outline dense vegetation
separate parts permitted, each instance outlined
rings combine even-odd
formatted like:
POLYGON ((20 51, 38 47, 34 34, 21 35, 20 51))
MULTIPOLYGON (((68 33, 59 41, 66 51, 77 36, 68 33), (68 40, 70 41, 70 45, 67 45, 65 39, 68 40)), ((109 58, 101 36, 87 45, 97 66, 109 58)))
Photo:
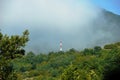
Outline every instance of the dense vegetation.
POLYGON ((48 54, 38 53, 40 54, 36 53, 30 52, 25 55, 24 54, 25 52, 23 48, 28 40, 28 36, 29 32, 27 31, 25 31, 22 36, 15 35, 10 37, 1 33, 0 34, 0 42, 1 40, 0 47, 0 80, 115 80, 115 78, 119 78, 120 68, 120 42, 105 45, 103 48, 99 46, 95 46, 94 48, 87 48, 81 51, 78 51, 74 49, 71 49, 65 52, 49 52, 48 54))
POLYGON ((16 35, 12 36, 4 35, 0 32, 0 80, 16 80, 17 78, 17 77, 13 69, 13 66, 12 61, 16 58, 21 57, 23 57, 21 56, 25 54, 25 50, 23 49, 26 43, 29 39, 28 38, 29 33, 27 29, 26 31, 24 31, 22 36, 16 35))

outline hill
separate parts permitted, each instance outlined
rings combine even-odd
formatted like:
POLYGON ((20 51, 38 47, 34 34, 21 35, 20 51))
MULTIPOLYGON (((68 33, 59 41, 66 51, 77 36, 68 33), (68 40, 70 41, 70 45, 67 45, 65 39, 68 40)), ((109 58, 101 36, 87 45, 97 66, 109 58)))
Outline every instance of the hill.
POLYGON ((113 80, 117 78, 119 79, 120 67, 119 60, 120 62, 120 42, 119 42, 112 44, 108 44, 103 47, 105 48, 98 47, 100 46, 96 46, 93 48, 85 48, 84 50, 80 51, 78 51, 74 49, 70 49, 69 51, 63 52, 49 52, 49 54, 40 54, 36 55, 32 52, 30 52, 26 55, 24 57, 13 60, 13 68, 17 75, 18 79, 19 80, 113 80))
POLYGON ((93 42, 94 47, 96 45, 103 45, 107 43, 117 42, 120 41, 120 36, 119 38, 120 30, 120 15, 115 14, 111 12, 107 11, 103 9, 101 9, 101 13, 97 15, 99 15, 99 17, 94 20, 92 24, 94 25, 92 25, 93 27, 93 34, 94 32, 93 36, 95 37, 96 41, 93 42))

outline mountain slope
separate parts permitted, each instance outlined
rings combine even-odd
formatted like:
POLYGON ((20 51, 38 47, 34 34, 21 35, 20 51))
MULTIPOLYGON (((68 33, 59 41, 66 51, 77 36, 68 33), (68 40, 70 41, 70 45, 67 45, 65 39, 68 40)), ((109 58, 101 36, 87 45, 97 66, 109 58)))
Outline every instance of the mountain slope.
POLYGON ((120 15, 115 14, 111 12, 104 10, 103 9, 101 14, 103 14, 98 17, 100 18, 95 19, 93 22, 93 28, 94 34, 101 34, 97 37, 101 37, 99 38, 98 39, 94 44, 102 44, 114 42, 120 41, 120 36, 119 38, 120 30, 120 15))

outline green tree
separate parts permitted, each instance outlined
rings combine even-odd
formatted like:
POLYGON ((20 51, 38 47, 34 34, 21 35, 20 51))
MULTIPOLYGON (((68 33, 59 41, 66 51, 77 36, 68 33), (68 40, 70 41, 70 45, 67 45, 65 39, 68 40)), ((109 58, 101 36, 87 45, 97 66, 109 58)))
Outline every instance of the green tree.
POLYGON ((61 80, 80 80, 80 74, 77 67, 76 67, 72 65, 68 66, 68 68, 64 70, 64 71, 61 76, 61 80))
POLYGON ((95 46, 94 49, 94 54, 99 55, 100 55, 100 51, 103 49, 99 46, 95 46))
POLYGON ((108 44, 104 46, 104 49, 112 49, 117 48, 117 45, 113 44, 108 44))
POLYGON ((98 52, 103 49, 99 46, 95 46, 94 49, 94 51, 98 52))
POLYGON ((22 57, 20 56, 25 54, 25 50, 23 48, 25 47, 26 43, 26 41, 27 43, 29 39, 28 37, 29 33, 28 30, 26 30, 24 31, 22 36, 16 35, 9 36, 5 34, 4 36, 0 31, 0 79, 3 80, 13 80, 13 77, 11 75, 15 76, 12 74, 14 73, 13 70, 11 62, 14 58, 20 57, 22 57))
POLYGON ((85 48, 83 51, 84 56, 85 55, 89 55, 94 54, 94 53, 93 49, 91 49, 85 48))

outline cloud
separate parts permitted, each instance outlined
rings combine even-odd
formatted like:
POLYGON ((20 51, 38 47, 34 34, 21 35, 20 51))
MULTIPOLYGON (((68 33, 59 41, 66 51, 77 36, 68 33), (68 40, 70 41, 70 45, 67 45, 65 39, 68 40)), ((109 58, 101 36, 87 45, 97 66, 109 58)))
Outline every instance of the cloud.
POLYGON ((94 12, 95 9, 94 8, 90 3, 86 2, 79 2, 79 0, 35 0, 37 1, 30 0, 32 1, 28 0, 11 0, 11 4, 7 5, 6 11, 3 16, 4 16, 4 22, 11 23, 11 24, 18 23, 25 23, 29 25, 42 24, 51 25, 51 27, 53 26, 54 28, 57 27, 61 29, 65 28, 64 26, 66 26, 66 28, 70 28, 71 26, 76 25, 85 25, 87 21, 88 22, 91 20, 89 19, 93 19, 97 16, 96 14, 98 10, 97 10, 94 12))
POLYGON ((94 35, 92 22, 99 18, 99 14, 101 14, 101 10, 98 8, 97 8, 91 3, 87 0, 82 1, 78 0, 10 0, 8 5, 5 1, 4 5, 5 4, 7 4, 7 5, 4 6, 3 17, 2 21, 3 31, 5 33, 12 34, 16 34, 21 32, 25 29, 29 29, 30 33, 30 40, 28 44, 27 50, 29 51, 32 50, 40 52, 52 51, 52 50, 56 51, 59 50, 59 41, 61 40, 63 41, 64 49, 62 50, 66 50, 70 48, 75 48, 80 49, 86 47, 88 47, 94 43, 100 37, 96 37, 99 35, 102 37, 101 33, 96 34, 94 35))

